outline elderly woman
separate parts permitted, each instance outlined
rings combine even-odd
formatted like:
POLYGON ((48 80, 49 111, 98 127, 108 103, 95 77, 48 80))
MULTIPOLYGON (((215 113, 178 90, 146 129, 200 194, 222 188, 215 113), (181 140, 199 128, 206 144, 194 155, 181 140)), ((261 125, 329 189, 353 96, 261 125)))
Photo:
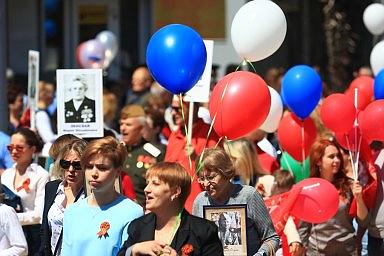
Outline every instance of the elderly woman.
MULTIPOLYGON (((339 192, 339 207, 337 212, 332 218, 325 222, 319 224, 315 224, 303 222, 300 224, 299 233, 306 249, 306 255, 358 255, 356 250, 355 231, 352 223, 353 219, 349 214, 350 205, 353 198, 353 194, 358 197, 361 196, 361 187, 357 181, 353 182, 353 180, 347 177, 344 172, 343 159, 340 149, 336 143, 327 139, 319 139, 312 145, 309 156, 310 160, 310 177, 317 177, 322 178, 332 183, 339 192)), ((357 209, 361 208, 362 200, 357 200, 357 209)), ((358 218, 362 212, 358 211, 358 218)))
POLYGON ((84 172, 80 164, 80 158, 87 144, 86 141, 76 138, 63 147, 54 163, 60 165, 54 169, 61 172, 56 174, 61 178, 47 183, 45 189, 45 201, 43 215, 41 234, 41 245, 39 253, 46 256, 53 255, 60 255, 61 253, 62 232, 64 212, 66 208, 80 198, 84 198, 85 196, 83 185, 84 183, 84 172))
POLYGON ((210 256, 223 255, 223 249, 217 233, 217 227, 213 222, 197 217, 190 215, 184 208, 184 204, 191 190, 191 178, 187 171, 180 164, 165 162, 161 162, 150 168, 147 173, 147 186, 145 187, 146 203, 146 209, 149 213, 131 223, 128 229, 128 238, 119 254, 120 255, 186 255, 203 255, 210 256))
POLYGON ((24 212, 16 213, 23 228, 28 245, 30 255, 34 255, 39 250, 40 244, 40 239, 39 235, 41 218, 44 204, 44 188, 49 179, 48 172, 44 170, 44 168, 33 162, 33 155, 42 149, 42 144, 35 133, 29 129, 21 127, 23 128, 18 128, 11 138, 11 143, 8 145, 8 149, 15 163, 13 167, 5 170, 1 177, 2 184, 8 187, 14 193, 20 196, 24 212))
POLYGON ((235 174, 235 170, 232 161, 226 152, 218 148, 206 150, 201 163, 202 168, 198 175, 198 180, 205 190, 198 195, 194 201, 192 213, 197 216, 203 216, 203 206, 208 205, 221 206, 235 204, 247 204, 247 255, 273 255, 278 248, 279 244, 279 238, 275 231, 267 209, 261 196, 254 187, 238 184, 233 184, 231 181, 235 174))
POLYGON ((131 200, 117 193, 115 189, 115 180, 119 175, 127 153, 125 146, 112 137, 105 137, 105 138, 94 140, 88 144, 81 158, 81 165, 85 170, 85 175, 86 181, 89 185, 92 192, 89 196, 75 203, 66 209, 64 216, 63 240, 62 255, 94 255, 92 256, 116 255, 127 237, 127 228, 130 222, 143 214, 142 208, 131 200))

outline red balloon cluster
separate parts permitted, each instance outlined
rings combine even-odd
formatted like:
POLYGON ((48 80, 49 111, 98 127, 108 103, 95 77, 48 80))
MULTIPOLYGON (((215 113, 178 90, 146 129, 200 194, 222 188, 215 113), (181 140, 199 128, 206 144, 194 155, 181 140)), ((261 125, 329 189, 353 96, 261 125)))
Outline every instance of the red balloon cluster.
POLYGON ((210 115, 213 121, 213 127, 219 136, 225 136, 229 139, 237 139, 253 131, 263 124, 269 112, 271 101, 270 93, 268 87, 263 79, 259 76, 253 73, 246 71, 237 71, 227 75, 217 83, 211 95, 209 107, 210 115))
POLYGON ((306 159, 309 153, 310 148, 316 138, 317 132, 316 126, 311 118, 307 118, 303 120, 301 120, 296 116, 292 113, 288 113, 281 121, 278 130, 278 137, 281 147, 291 156, 297 161, 302 162, 306 159))

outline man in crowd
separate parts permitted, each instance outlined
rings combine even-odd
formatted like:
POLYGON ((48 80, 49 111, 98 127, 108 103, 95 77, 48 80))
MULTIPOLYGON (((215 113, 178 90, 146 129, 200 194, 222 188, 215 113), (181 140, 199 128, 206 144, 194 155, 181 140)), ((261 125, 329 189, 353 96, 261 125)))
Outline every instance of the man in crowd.
POLYGON ((144 189, 146 185, 146 171, 154 164, 163 160, 164 156, 165 147, 161 144, 153 142, 150 143, 145 140, 142 135, 143 129, 146 124, 146 118, 144 110, 140 105, 127 105, 121 110, 120 119, 120 131, 123 141, 127 147, 128 155, 123 167, 123 171, 130 176, 133 183, 138 203, 143 206, 145 203, 145 198, 144 189))
POLYGON ((193 110, 193 117, 194 123, 192 127, 192 137, 190 145, 188 145, 186 137, 185 128, 184 130, 185 124, 188 128, 189 104, 183 100, 183 108, 181 108, 181 104, 180 97, 175 95, 172 101, 172 114, 174 122, 177 126, 177 130, 171 133, 166 150, 165 161, 177 162, 183 165, 189 172, 193 178, 192 186, 190 195, 187 200, 185 206, 187 210, 191 211, 193 202, 198 193, 202 191, 201 185, 197 182, 196 162, 206 146, 206 148, 215 146, 219 138, 216 133, 212 130, 207 142, 207 137, 209 129, 209 125, 207 124, 201 119, 197 117, 198 111, 198 104, 193 110), (184 113, 185 120, 182 115, 182 109, 184 113))

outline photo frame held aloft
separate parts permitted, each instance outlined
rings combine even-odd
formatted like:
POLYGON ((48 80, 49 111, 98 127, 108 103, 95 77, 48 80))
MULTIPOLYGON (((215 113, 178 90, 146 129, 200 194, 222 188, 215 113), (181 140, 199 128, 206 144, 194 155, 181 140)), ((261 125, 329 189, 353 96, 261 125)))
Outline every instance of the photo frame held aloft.
POLYGON ((247 208, 246 204, 235 204, 237 205, 213 206, 203 206, 203 215, 205 219, 212 221, 218 226, 218 234, 223 246, 225 256, 247 256, 247 232, 246 230, 247 208))

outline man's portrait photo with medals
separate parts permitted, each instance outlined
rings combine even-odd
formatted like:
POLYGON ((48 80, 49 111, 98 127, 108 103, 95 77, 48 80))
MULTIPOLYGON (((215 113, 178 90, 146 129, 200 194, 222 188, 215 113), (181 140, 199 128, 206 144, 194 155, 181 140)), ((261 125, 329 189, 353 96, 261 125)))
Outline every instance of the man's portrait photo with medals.
POLYGON ((99 137, 103 136, 102 93, 102 69, 62 69, 57 71, 57 85, 58 107, 58 133, 61 134, 71 133, 85 138, 92 137, 99 137))

